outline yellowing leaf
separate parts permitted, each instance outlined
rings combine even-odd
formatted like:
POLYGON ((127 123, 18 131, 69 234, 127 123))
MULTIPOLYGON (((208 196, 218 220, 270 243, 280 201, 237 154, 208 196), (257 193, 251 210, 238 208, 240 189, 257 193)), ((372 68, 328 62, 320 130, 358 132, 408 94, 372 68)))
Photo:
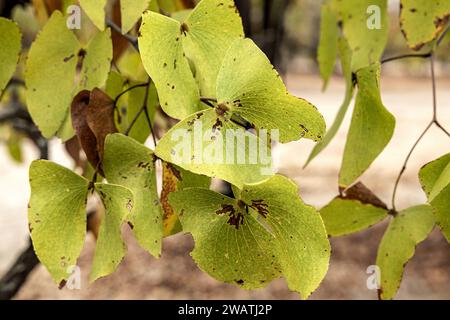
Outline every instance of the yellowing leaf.
POLYGON ((27 86, 26 97, 28 109, 34 121, 46 138, 49 138, 55 134, 61 126, 67 114, 72 98, 77 61, 77 54, 80 48, 78 41, 72 31, 67 28, 65 19, 59 11, 55 11, 44 27, 31 47, 28 57, 26 68, 25 81, 27 86))
POLYGON ((90 277, 90 281, 92 282, 101 277, 106 276, 114 272, 126 253, 126 246, 121 235, 121 226, 127 219, 133 207, 133 196, 130 190, 121 186, 109 184, 97 183, 94 187, 99 194, 105 209, 105 214, 100 226, 90 277))
POLYGON ((192 74, 188 63, 184 55, 182 44, 181 24, 177 21, 171 18, 149 11, 143 15, 140 31, 139 46, 143 65, 155 84, 158 92, 161 106, 166 113, 173 118, 182 119, 200 109, 199 91, 192 74))
POLYGON ((424 166, 420 171, 419 176, 422 186, 428 197, 428 201, 433 207, 436 221, 448 241, 450 242, 450 154, 447 154, 432 162, 424 166))
MULTIPOLYGON (((143 12, 149 7, 150 0, 120 0, 121 20, 122 27, 122 31, 125 35, 136 23, 140 19, 143 12)), ((153 0, 154 3, 157 0, 153 0)))
POLYGON ((87 180, 77 175, 70 170, 48 161, 38 160, 31 164, 29 174, 30 178, 31 192, 28 214, 29 226, 34 249, 38 258, 50 273, 54 281, 59 284, 64 282, 71 274, 70 268, 75 265, 84 243, 86 231, 86 204, 89 184, 87 180))
POLYGON ((89 17, 96 27, 101 30, 104 30, 105 26, 105 6, 107 2, 107 0, 79 0, 79 2, 81 6, 85 12, 89 17))
POLYGON ((305 100, 290 95, 278 74, 264 53, 249 39, 240 39, 235 41, 226 54, 217 79, 217 97, 218 103, 222 108, 240 116, 251 123, 258 129, 279 130, 279 139, 281 143, 297 140, 303 137, 309 138, 316 141, 321 139, 325 130, 325 124, 323 118, 314 106, 305 100))
POLYGON ((6 86, 16 70, 16 66, 18 61, 21 48, 21 34, 18 26, 13 21, 0 17, 0 43, 2 44, 2 48, 0 51, 0 95, 6 86))
POLYGON ((352 50, 353 57, 352 60, 352 70, 356 71, 379 61, 387 42, 389 30, 389 15, 387 9, 387 0, 342 0, 338 5, 343 25, 343 32, 352 50))
POLYGON ((106 177, 109 183, 121 185, 128 188, 133 192, 134 198, 134 206, 129 220, 139 244, 153 255, 159 258, 161 251, 161 241, 163 234, 163 225, 161 208, 159 202, 156 186, 156 177, 154 163, 155 159, 152 151, 133 139, 120 134, 113 134, 106 138, 103 164, 103 168, 106 177))
POLYGON ((241 18, 233 0, 204 0, 199 2, 195 8, 181 25, 183 42, 183 47, 188 58, 192 60, 195 66, 196 73, 195 77, 199 84, 201 96, 216 97, 216 80, 224 55, 227 50, 236 39, 244 37, 244 33, 241 18))
POLYGON ((403 33, 412 49, 417 50, 421 49, 426 44, 436 39, 438 36, 445 28, 448 23, 450 16, 450 1, 440 0, 436 1, 422 0, 401 0, 401 6, 400 21, 403 33))
POLYGON ((186 170, 211 177, 216 177, 227 181, 239 187, 246 183, 262 181, 273 174, 271 167, 270 151, 265 140, 261 139, 232 122, 228 114, 219 115, 215 109, 210 109, 193 114, 177 124, 160 140, 156 148, 155 152, 158 157, 166 161, 177 165, 186 170))
POLYGON ((80 75, 79 90, 85 89, 90 91, 96 87, 103 87, 107 81, 111 65, 112 57, 113 53, 111 37, 111 31, 109 28, 96 34, 89 43, 86 49, 86 55, 83 60, 82 70, 80 75))
POLYGON ((382 151, 390 141, 394 131, 395 125, 395 119, 383 105, 381 100, 379 84, 379 78, 380 66, 378 62, 369 67, 359 70, 357 74, 358 91, 355 103, 355 107, 345 148, 343 160, 339 177, 339 182, 340 186, 345 188, 354 182, 371 164, 382 151))
POLYGON ((392 219, 381 241, 378 251, 376 264, 379 266, 381 273, 381 287, 379 291, 379 295, 381 299, 393 299, 400 285, 405 264, 414 256, 415 248, 421 241, 425 240, 434 227, 434 221, 433 210, 428 204, 410 208, 399 213, 392 219))
POLYGON ((323 88, 326 88, 330 77, 334 70, 337 53, 339 33, 338 22, 338 18, 330 3, 324 3, 321 8, 321 16, 320 37, 317 55, 320 71, 320 73, 324 81, 323 88))

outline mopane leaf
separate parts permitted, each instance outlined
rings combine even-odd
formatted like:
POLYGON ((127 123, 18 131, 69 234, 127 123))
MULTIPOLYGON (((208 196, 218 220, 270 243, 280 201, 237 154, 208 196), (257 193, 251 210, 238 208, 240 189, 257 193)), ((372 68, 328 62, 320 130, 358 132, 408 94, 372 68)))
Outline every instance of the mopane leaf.
MULTIPOLYGON (((136 23, 140 19, 142 14, 149 6, 150 0, 120 0, 121 19, 122 31, 125 35, 136 23)), ((152 1, 155 2, 155 0, 152 1)))
POLYGON ((427 195, 429 203, 434 207, 434 211, 436 222, 439 226, 447 239, 450 243, 450 154, 447 154, 423 167, 420 171, 419 176, 422 186, 427 195))
POLYGON ((80 48, 78 41, 72 31, 67 28, 65 19, 59 11, 55 11, 50 18, 32 45, 28 57, 26 68, 25 80, 27 86, 26 97, 28 109, 34 121, 46 138, 53 136, 61 126, 67 114, 68 108, 71 102, 72 98, 77 61, 77 54, 80 48))
POLYGON ((352 62, 352 70, 356 71, 369 65, 379 61, 387 42, 389 30, 389 15, 387 9, 387 0, 342 0, 338 7, 339 8, 343 26, 343 32, 352 50, 353 57, 352 62))
POLYGON ((395 125, 395 119, 391 113, 386 109, 382 103, 380 93, 379 82, 380 64, 376 63, 368 67, 360 70, 356 73, 358 87, 358 91, 349 132, 347 138, 339 179, 339 183, 341 187, 345 188, 354 182, 371 164, 383 150, 390 141, 394 131, 395 125))
POLYGON ((415 50, 419 50, 426 44, 436 39, 438 36, 445 28, 448 23, 450 16, 450 2, 441 0, 440 1, 418 0, 401 0, 401 6, 400 21, 403 33, 411 48, 415 50))
POLYGON ((341 195, 337 197, 330 203, 319 211, 320 212, 329 236, 335 237, 349 234, 363 230, 377 223, 386 217, 388 213, 387 207, 380 199, 361 183, 358 183, 347 190, 341 195))
POLYGON ((381 269, 381 287, 379 291, 379 295, 381 299, 393 299, 400 285, 405 264, 414 256, 415 248, 421 241, 425 240, 434 227, 434 222, 433 209, 427 205, 423 205, 410 208, 399 213, 392 219, 381 241, 378 251, 376 264, 381 269))
POLYGON ((305 165, 306 166, 321 152, 327 147, 334 137, 338 131, 344 119, 348 109, 353 97, 354 87, 352 74, 351 67, 351 51, 345 38, 339 38, 338 42, 338 46, 339 52, 343 73, 344 79, 345 77, 346 88, 344 100, 339 109, 335 119, 333 123, 327 132, 322 140, 318 142, 312 151, 305 165))
POLYGON ((16 23, 10 20, 0 17, 0 43, 2 44, 2 48, 0 51, 0 95, 6 86, 16 70, 16 66, 18 61, 21 48, 21 34, 19 28, 16 23))
POLYGON ((227 50, 236 39, 244 37, 244 33, 241 18, 233 0, 204 0, 199 2, 195 8, 181 25, 183 42, 183 47, 188 58, 193 61, 196 70, 195 77, 199 84, 201 95, 209 97, 216 97, 216 80, 224 55, 227 50))
POLYGON ((134 198, 134 204, 130 219, 130 223, 137 239, 141 246, 155 256, 159 258, 161 251, 161 241, 163 234, 163 225, 161 208, 159 202, 156 186, 156 179, 154 163, 154 155, 152 151, 133 139, 120 134, 113 134, 106 137, 103 165, 103 169, 108 182, 124 186, 128 188, 133 192, 134 198))
POLYGON ((210 109, 193 114, 177 124, 160 140, 156 148, 155 152, 158 157, 166 161, 177 165, 186 170, 196 173, 225 180, 239 187, 246 183, 262 181, 272 174, 270 151, 266 141, 243 129, 232 121, 227 113, 221 113, 219 109, 210 109))
POLYGON ((290 95, 275 69, 262 51, 249 39, 240 39, 235 41, 226 54, 217 79, 217 100, 222 108, 240 116, 251 123, 258 129, 279 130, 279 139, 281 143, 297 140, 304 137, 317 141, 321 139, 325 130, 325 124, 322 116, 313 105, 302 99, 290 95))
POLYGON ((195 247, 191 254, 193 258, 200 268, 216 279, 223 282, 237 285, 245 289, 253 289, 266 286, 270 281, 280 276, 280 269, 276 254, 277 250, 275 244, 276 239, 260 224, 252 214, 246 213, 244 208, 238 206, 235 200, 206 189, 194 188, 172 193, 169 198, 171 205, 179 212, 184 231, 191 233, 195 241, 195 247))
POLYGON ((107 0, 79 0, 80 5, 96 27, 101 30, 104 30, 105 26, 105 6, 107 2, 107 0))
POLYGON ((330 254, 330 246, 324 225, 318 212, 312 207, 304 204, 298 195, 298 187, 290 180, 282 176, 277 175, 262 183, 244 186, 241 195, 242 201, 255 210, 272 235, 276 238, 277 248, 276 255, 282 271, 290 289, 300 293, 306 299, 320 284, 328 269, 330 254))
POLYGON ((75 265, 84 243, 86 231, 86 205, 89 181, 77 175, 68 169, 51 162, 39 159, 31 164, 29 174, 30 178, 31 192, 28 214, 29 226, 34 249, 40 261, 48 270, 56 283, 61 284, 71 275, 70 267, 75 265))
POLYGON ((188 188, 203 188, 208 189, 211 183, 211 179, 205 176, 192 173, 181 168, 163 161, 162 186, 161 197, 160 197, 164 215, 164 236, 169 236, 178 232, 181 231, 181 226, 179 222, 178 215, 170 204, 168 198, 171 193, 188 188))
POLYGON ((328 266, 330 247, 320 215, 311 207, 304 205, 298 196, 296 187, 289 179, 279 176, 275 176, 259 184, 245 185, 240 198, 232 199, 209 190, 197 188, 187 189, 169 195, 170 204, 180 213, 180 219, 184 230, 193 234, 195 246, 192 256, 200 267, 218 280, 237 285, 249 289, 261 287, 283 274, 290 288, 302 294, 302 298, 307 298, 317 287, 325 275, 328 266))
POLYGON ((199 91, 192 74, 188 63, 183 53, 181 24, 177 21, 173 19, 151 11, 147 11, 143 16, 140 30, 139 45, 143 65, 155 84, 158 92, 161 106, 166 113, 173 118, 182 119, 200 109, 199 91))
POLYGON ((96 34, 89 43, 86 49, 86 54, 83 60, 82 70, 80 75, 79 90, 83 89, 90 90, 96 87, 103 87, 107 81, 111 65, 112 57, 113 53, 111 37, 111 31, 109 28, 96 34))
POLYGON ((101 199, 105 210, 105 213, 100 226, 90 277, 91 282, 108 275, 114 272, 124 257, 126 250, 126 246, 121 235, 121 226, 128 218, 133 206, 133 196, 130 190, 121 186, 109 184, 97 183, 95 188, 101 199))
POLYGON ((320 73, 324 81, 323 90, 327 87, 329 79, 334 70, 337 54, 338 40, 339 36, 338 19, 335 12, 329 3, 324 3, 321 8, 321 14, 320 37, 317 55, 320 71, 320 73))

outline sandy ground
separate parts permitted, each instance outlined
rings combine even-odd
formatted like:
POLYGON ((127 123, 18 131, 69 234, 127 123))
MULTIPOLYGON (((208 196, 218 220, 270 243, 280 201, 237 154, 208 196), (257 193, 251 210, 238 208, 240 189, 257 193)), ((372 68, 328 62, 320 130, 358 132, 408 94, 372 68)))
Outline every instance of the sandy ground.
MULTIPOLYGON (((283 279, 275 281, 266 288, 253 291, 244 291, 230 285, 221 284, 200 271, 188 256, 193 244, 190 235, 179 235, 165 240, 163 258, 155 260, 139 248, 128 230, 125 230, 129 252, 116 273, 89 286, 87 281, 94 245, 93 239, 88 237, 85 248, 79 261, 82 273, 82 290, 58 290, 42 265, 35 270, 17 296, 18 299, 218 299, 298 299, 298 294, 290 293, 283 279)), ((397 118, 397 128, 392 142, 364 176, 362 180, 384 200, 389 202, 395 178, 409 149, 431 117, 431 85, 428 79, 387 78, 382 80, 383 102, 397 118)), ((367 266, 374 264, 377 246, 387 225, 383 224, 353 235, 332 240, 333 252, 329 271, 320 288, 312 295, 312 299, 376 299, 376 292, 366 289, 367 266)), ((337 193, 337 178, 349 120, 348 116, 343 128, 329 147, 304 171, 302 167, 313 145, 310 141, 302 141, 280 146, 280 172, 294 179, 300 187, 300 193, 306 202, 320 207, 332 199, 337 193)), ((26 209, 29 192, 27 170, 29 163, 36 155, 28 145, 25 164, 19 165, 12 163, 0 149, 0 273, 4 272, 26 243, 27 235, 26 209)), ((444 240, 439 231, 435 230, 427 241, 418 246, 416 256, 407 266, 398 299, 450 299, 450 252, 448 243, 444 240)), ((437 130, 432 130, 417 149, 400 186, 397 205, 401 208, 423 203, 425 199, 418 182, 417 173, 421 166, 450 150, 450 140, 437 130)), ((327 92, 322 93, 320 80, 314 77, 302 76, 292 76, 287 79, 288 86, 294 93, 313 102, 324 115, 329 124, 332 120, 342 99, 343 83, 339 78, 333 79, 327 92)), ((439 116, 442 123, 450 129, 450 79, 439 79, 438 86, 439 116)), ((52 159, 67 166, 71 164, 56 141, 52 153, 52 159)))

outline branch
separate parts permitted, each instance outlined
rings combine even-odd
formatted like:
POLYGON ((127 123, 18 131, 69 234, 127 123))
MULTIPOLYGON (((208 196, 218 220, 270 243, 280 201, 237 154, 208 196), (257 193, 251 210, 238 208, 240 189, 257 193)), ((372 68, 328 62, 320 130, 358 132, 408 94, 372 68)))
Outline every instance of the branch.
POLYGON ((432 56, 432 52, 427 52, 429 53, 417 54, 405 54, 403 55, 386 58, 382 60, 381 59, 381 64, 382 64, 393 61, 409 58, 428 58, 432 56))
POLYGON ((138 43, 137 39, 133 36, 129 34, 124 34, 122 33, 122 29, 111 20, 110 19, 106 19, 106 25, 108 26, 115 31, 120 34, 130 42, 137 51, 139 51, 138 43))

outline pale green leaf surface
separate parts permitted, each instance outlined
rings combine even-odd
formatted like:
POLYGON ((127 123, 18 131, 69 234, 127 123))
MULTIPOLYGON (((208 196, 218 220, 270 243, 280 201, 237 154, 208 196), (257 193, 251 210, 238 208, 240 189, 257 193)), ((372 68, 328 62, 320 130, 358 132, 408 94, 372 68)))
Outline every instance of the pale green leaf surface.
POLYGON ((113 51, 111 37, 111 31, 109 28, 96 34, 87 46, 86 51, 87 52, 83 62, 80 78, 78 92, 84 89, 87 90, 91 90, 97 87, 103 87, 107 81, 111 66, 113 51))
POLYGON ((139 45, 142 61, 147 72, 155 83, 158 93, 162 109, 170 116, 177 119, 182 119, 195 112, 200 110, 200 98, 198 88, 190 69, 189 64, 184 55, 182 44, 182 39, 181 24, 177 21, 173 19, 151 11, 147 11, 143 16, 140 30, 139 45))
POLYGON ((402 27, 403 32, 411 48, 417 50, 421 49, 426 44, 436 39, 440 33, 444 30, 448 22, 450 15, 450 2, 445 0, 432 1, 426 0, 401 0, 400 22, 402 27))
POLYGON ((66 168, 45 160, 37 160, 31 164, 29 173, 31 189, 31 196, 29 204, 28 217, 30 231, 34 249, 38 258, 50 273, 54 281, 59 284, 70 276, 68 269, 76 263, 84 243, 86 231, 86 205, 89 182, 66 168))
POLYGON ((155 151, 156 155, 167 162, 173 163, 191 172, 225 180, 239 187, 246 183, 262 181, 272 174, 270 152, 265 142, 249 132, 245 133, 246 138, 244 143, 240 143, 240 140, 230 134, 236 133, 242 137, 244 136, 244 130, 230 120, 227 114, 219 116, 213 108, 195 113, 177 124, 159 141, 155 151), (266 155, 265 160, 260 156, 262 152, 266 155), (241 153, 246 158, 240 157, 241 153))
POLYGON ((82 8, 96 27, 101 30, 104 30, 105 26, 105 6, 107 2, 107 0, 79 0, 79 2, 82 8))
POLYGON ((325 225, 328 235, 334 237, 341 236, 357 232, 366 229, 379 222, 386 217, 388 213, 387 210, 369 204, 365 204, 357 200, 343 199, 338 197, 320 210, 321 215, 325 225))
POLYGON ((338 45, 343 74, 346 84, 346 88, 344 100, 339 109, 335 119, 333 123, 326 133, 322 140, 318 142, 312 151, 305 165, 305 167, 319 154, 328 146, 335 136, 341 126, 351 102, 353 97, 354 88, 352 76, 351 65, 351 50, 348 45, 347 41, 343 38, 338 39, 338 45))
MULTIPOLYGON (((149 6, 150 0, 121 0, 120 3, 121 15, 121 19, 122 31, 125 35, 136 23, 140 19, 142 14, 149 6)), ((157 0, 152 0, 155 1, 157 0)))
POLYGON ((346 187, 353 183, 372 163, 384 149, 391 139, 395 128, 395 119, 391 113, 386 109, 382 103, 380 94, 379 81, 380 63, 375 63, 369 67, 359 70, 357 74, 358 91, 350 127, 344 152, 343 160, 339 177, 339 183, 342 187, 346 187))
POLYGON ((343 32, 352 50, 353 55, 352 64, 352 70, 355 71, 368 66, 373 63, 378 62, 383 52, 387 42, 389 30, 389 17, 387 9, 387 0, 342 0, 338 8, 340 12, 343 24, 343 32), (375 6, 380 9, 380 16, 369 14, 367 11, 370 6, 375 6), (380 29, 376 27, 372 29, 368 29, 368 24, 377 18, 380 18, 380 29))
POLYGON ((212 191, 204 189, 195 188, 172 193, 169 198, 171 204, 180 215, 180 219, 183 226, 183 230, 192 234, 195 241, 195 247, 191 254, 200 268, 216 279, 223 282, 237 285, 245 289, 253 289, 266 286, 272 280, 280 276, 279 266, 273 254, 275 250, 274 239, 255 218, 238 207, 235 199, 228 198, 212 191), (243 221, 236 226, 236 221, 240 216, 243 221))
POLYGON ((236 39, 244 37, 244 33, 241 19, 233 0, 201 0, 184 22, 186 31, 183 35, 183 47, 187 57, 193 61, 196 71, 195 77, 199 84, 201 96, 216 97, 216 83, 217 77, 224 55, 227 50, 236 39))
POLYGON ((0 42, 2 47, 0 51, 0 95, 6 86, 16 70, 16 66, 18 61, 21 48, 21 33, 17 24, 12 21, 5 18, 0 17, 0 42))
POLYGON ((429 203, 433 206, 437 224, 438 224, 446 238, 450 243, 450 183, 449 178, 450 154, 447 154, 432 162, 426 165, 420 170, 419 177, 423 188, 428 198, 429 203))
POLYGON ((399 213, 391 221, 381 241, 378 251, 376 264, 381 269, 381 287, 379 293, 380 298, 385 300, 394 298, 400 285, 405 264, 414 256, 415 248, 421 241, 425 240, 434 227, 434 222, 433 209, 427 205, 423 205, 410 208, 399 213))
POLYGON ((156 177, 153 152, 133 139, 120 134, 113 134, 106 137, 103 165, 104 172, 109 183, 121 185, 128 188, 133 192, 134 198, 134 204, 130 219, 133 231, 140 245, 156 257, 159 257, 161 252, 161 241, 163 233, 163 228, 162 213, 156 187, 156 177))
POLYGON ((323 89, 326 89, 330 78, 334 70, 336 60, 338 51, 338 40, 339 36, 338 19, 335 12, 329 3, 327 3, 322 5, 321 10, 321 15, 320 36, 317 57, 319 65, 320 73, 324 82, 323 89))
POLYGON ((96 183, 95 188, 100 197, 104 207, 105 211, 99 230, 90 276, 90 281, 92 282, 102 277, 109 275, 115 271, 125 255, 126 247, 121 235, 121 226, 127 219, 133 207, 133 193, 128 189, 118 185, 100 183, 96 183))
POLYGON ((281 143, 297 140, 304 137, 317 141, 321 139, 325 130, 325 123, 323 117, 314 106, 305 100, 290 95, 284 84, 266 56, 251 39, 240 39, 235 41, 226 54, 217 79, 217 97, 219 104, 253 124, 259 129, 279 130, 279 139, 281 143))
POLYGON ((25 81, 27 86, 26 97, 28 109, 34 121, 41 131, 45 138, 49 138, 55 134, 64 122, 71 102, 77 63, 77 54, 80 46, 73 32, 66 27, 65 19, 59 11, 55 11, 32 45, 29 53, 26 68, 25 81))
POLYGON ((319 213, 312 207, 304 204, 298 195, 298 188, 292 181, 282 176, 276 175, 262 183, 244 186, 241 195, 243 201, 258 212, 277 241, 277 251, 276 256, 281 267, 281 271, 286 279, 290 289, 300 293, 305 300, 319 285, 327 272, 331 251, 325 228, 319 213))

